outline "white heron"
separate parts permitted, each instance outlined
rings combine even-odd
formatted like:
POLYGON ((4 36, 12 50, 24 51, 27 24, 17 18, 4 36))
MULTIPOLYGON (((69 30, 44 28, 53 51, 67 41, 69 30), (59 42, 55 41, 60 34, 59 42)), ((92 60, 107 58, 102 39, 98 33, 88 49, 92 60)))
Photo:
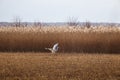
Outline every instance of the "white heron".
POLYGON ((57 52, 59 47, 57 46, 60 44, 57 43, 55 44, 54 44, 53 48, 46 48, 44 49, 49 50, 53 53, 56 53, 57 52))

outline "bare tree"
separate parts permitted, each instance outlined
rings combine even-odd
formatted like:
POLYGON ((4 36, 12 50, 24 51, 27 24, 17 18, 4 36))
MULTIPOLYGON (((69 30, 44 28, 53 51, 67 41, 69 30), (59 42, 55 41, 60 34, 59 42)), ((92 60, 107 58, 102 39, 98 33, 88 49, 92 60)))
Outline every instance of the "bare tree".
POLYGON ((24 22, 23 26, 26 27, 28 26, 28 22, 24 22))
POLYGON ((16 16, 14 19, 14 26, 17 27, 21 27, 22 23, 21 25, 21 18, 16 16))
POLYGON ((78 18, 73 17, 69 17, 68 20, 67 25, 70 26, 78 26, 79 25, 78 18))
POLYGON ((42 22, 37 21, 37 23, 35 20, 34 25, 36 27, 41 27, 42 26, 42 22))
POLYGON ((86 21, 85 23, 85 27, 90 28, 91 26, 91 25, 90 21, 86 21))

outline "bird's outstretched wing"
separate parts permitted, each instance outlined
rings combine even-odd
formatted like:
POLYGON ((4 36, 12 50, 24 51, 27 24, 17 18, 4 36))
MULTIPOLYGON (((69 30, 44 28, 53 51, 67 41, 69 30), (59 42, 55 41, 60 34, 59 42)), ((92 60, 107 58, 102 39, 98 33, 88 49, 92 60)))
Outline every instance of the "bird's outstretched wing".
POLYGON ((46 50, 50 50, 52 53, 52 48, 45 48, 46 50))
POLYGON ((60 44, 56 43, 53 47, 54 52, 55 51, 58 51, 58 45, 60 44))

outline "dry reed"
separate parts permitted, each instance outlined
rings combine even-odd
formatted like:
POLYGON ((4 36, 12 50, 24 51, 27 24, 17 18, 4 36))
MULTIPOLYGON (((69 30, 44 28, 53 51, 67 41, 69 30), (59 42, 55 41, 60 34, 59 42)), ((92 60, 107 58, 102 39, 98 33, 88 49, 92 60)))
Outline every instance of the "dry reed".
POLYGON ((45 49, 45 47, 50 47, 57 42, 61 45, 60 46, 59 52, 86 52, 91 53, 95 52, 100 53, 119 53, 120 51, 120 31, 119 27, 92 27, 88 29, 89 28, 75 27, 77 28, 67 26, 65 27, 28 27, 0 27, 0 51, 24 51, 33 51, 47 52, 45 49))

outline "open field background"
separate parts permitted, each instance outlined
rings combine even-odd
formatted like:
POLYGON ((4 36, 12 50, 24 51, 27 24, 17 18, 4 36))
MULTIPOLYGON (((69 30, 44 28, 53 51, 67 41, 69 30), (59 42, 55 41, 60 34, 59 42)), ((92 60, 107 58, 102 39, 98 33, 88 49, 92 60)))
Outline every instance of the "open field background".
POLYGON ((119 56, 120 50, 120 27, 93 27, 87 28, 85 27, 63 26, 59 27, 0 27, 0 80, 120 80, 120 54, 119 56), (57 41, 59 44, 59 52, 56 54, 50 54, 44 49, 47 47, 52 47, 57 41), (99 53, 103 53, 104 54, 99 54, 99 53), (108 54, 105 53, 110 53, 108 54))
POLYGON ((67 53, 61 54, 62 53, 57 54, 41 53, 37 53, 27 52, 26 54, 17 52, 19 53, 0 53, 0 80, 120 80, 120 55, 116 54, 89 54, 85 53, 77 54, 75 53, 71 54, 67 53))
POLYGON ((23 52, 27 51, 40 52, 48 52, 44 49, 47 47, 52 47, 57 41, 60 45, 59 46, 59 52, 78 52, 76 53, 82 52, 86 52, 91 53, 95 52, 100 53, 120 53, 120 27, 101 27, 103 26, 96 27, 92 27, 88 28, 84 27, 77 27, 71 26, 73 27, 67 26, 63 26, 59 27, 0 27, 0 51, 4 51, 4 52, 8 51, 15 52, 13 51, 19 52, 19 51, 23 52))

